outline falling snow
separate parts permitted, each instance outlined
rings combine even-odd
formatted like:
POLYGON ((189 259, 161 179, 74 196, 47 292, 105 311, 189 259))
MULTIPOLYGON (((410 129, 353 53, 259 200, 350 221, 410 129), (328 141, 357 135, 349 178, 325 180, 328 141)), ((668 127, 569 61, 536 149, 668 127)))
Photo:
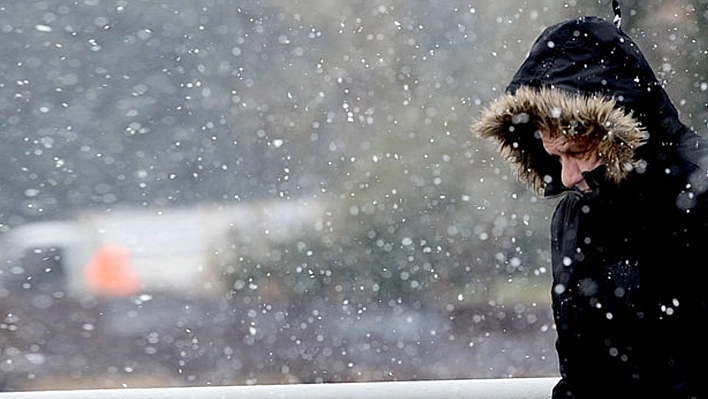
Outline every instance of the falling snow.
MULTIPOLYGON (((554 200, 540 200, 522 186, 488 143, 479 141, 468 129, 482 104, 498 96, 541 29, 560 20, 587 14, 610 15, 608 2, 532 0, 520 2, 360 1, 232 1, 31 0, 0 5, 3 56, 0 62, 0 172, 0 390, 94 387, 165 386, 555 376, 554 328, 549 306, 551 287, 548 269, 548 221, 554 200)), ((703 3, 649 1, 626 13, 625 22, 677 102, 685 120, 701 131, 707 127, 708 82, 706 29, 708 10, 703 3)), ((661 309, 669 316, 679 304, 671 301, 661 309)))

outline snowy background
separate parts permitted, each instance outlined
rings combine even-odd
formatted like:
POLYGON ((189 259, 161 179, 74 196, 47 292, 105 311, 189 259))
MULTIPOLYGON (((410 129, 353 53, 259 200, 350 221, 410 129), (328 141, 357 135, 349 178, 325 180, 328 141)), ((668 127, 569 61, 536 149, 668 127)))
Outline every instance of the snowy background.
MULTIPOLYGON (((60 387, 160 386, 550 376, 557 374, 549 305, 548 219, 554 203, 530 194, 496 157, 494 145, 477 140, 469 129, 481 106, 499 95, 538 34, 549 24, 583 15, 611 16, 610 1, 306 0, 173 0, 29 0, 0 3, 0 229, 5 235, 22 225, 128 211, 161 212, 199 207, 316 206, 322 213, 276 239, 271 237, 287 217, 255 221, 266 240, 234 227, 214 255, 221 288, 208 297, 187 295, 169 287, 124 298, 76 297, 58 288, 41 298, 27 289, 0 289, 0 389, 44 389, 60 387)), ((678 107, 685 122, 705 132, 708 100, 708 1, 623 1, 624 29, 639 43, 678 107)))

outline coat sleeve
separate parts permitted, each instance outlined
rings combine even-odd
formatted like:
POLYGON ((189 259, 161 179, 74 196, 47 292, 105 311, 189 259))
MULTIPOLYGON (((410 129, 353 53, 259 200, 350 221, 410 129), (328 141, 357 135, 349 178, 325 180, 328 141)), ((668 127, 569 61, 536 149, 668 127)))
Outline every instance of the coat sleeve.
POLYGON ((551 287, 552 307, 557 334, 556 345, 561 380, 553 390, 553 398, 573 398, 573 376, 578 374, 574 371, 578 357, 575 350, 575 338, 577 325, 572 320, 578 317, 574 299, 576 282, 574 273, 576 265, 575 255, 577 246, 578 226, 577 227, 579 201, 578 196, 571 194, 566 194, 559 203, 553 215, 551 225, 551 239, 553 282, 551 287))

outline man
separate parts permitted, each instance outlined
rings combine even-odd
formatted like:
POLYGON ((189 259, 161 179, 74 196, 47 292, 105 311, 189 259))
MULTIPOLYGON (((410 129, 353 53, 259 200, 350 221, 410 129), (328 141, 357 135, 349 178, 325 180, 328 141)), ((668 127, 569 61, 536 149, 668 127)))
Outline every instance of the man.
POLYGON ((708 306, 707 302, 708 238, 708 143, 680 122, 676 110, 636 44, 617 25, 596 17, 585 17, 554 25, 543 32, 507 88, 506 94, 486 108, 474 128, 481 137, 495 139, 523 182, 544 196, 560 198, 551 222, 551 237, 553 270, 552 301, 557 333, 557 349, 561 378, 553 391, 553 398, 708 398, 708 306))

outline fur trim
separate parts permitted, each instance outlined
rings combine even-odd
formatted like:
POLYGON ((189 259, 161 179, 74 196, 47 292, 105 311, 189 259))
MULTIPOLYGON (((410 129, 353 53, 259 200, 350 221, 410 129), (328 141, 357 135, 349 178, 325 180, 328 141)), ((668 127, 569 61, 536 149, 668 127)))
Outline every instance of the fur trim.
POLYGON ((552 88, 538 89, 522 86, 513 94, 506 94, 483 110, 480 119, 471 127, 480 137, 497 141, 504 157, 514 165, 519 178, 537 192, 542 193, 552 177, 560 179, 560 164, 542 148, 541 131, 560 132, 573 141, 596 143, 600 157, 606 166, 606 178, 616 183, 622 182, 641 161, 635 158, 635 150, 646 142, 648 135, 640 123, 631 113, 627 114, 617 105, 614 99, 598 95, 583 95, 552 88))

